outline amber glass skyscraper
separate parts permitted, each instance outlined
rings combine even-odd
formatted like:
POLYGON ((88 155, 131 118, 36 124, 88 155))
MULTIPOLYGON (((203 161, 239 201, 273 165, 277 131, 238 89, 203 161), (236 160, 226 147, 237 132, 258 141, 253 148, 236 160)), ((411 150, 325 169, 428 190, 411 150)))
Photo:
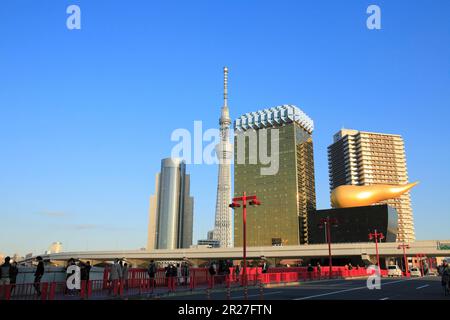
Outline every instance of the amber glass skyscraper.
MULTIPOLYGON (((247 207, 247 246, 276 246, 295 245, 308 243, 308 212, 314 211, 316 206, 315 192, 313 148, 312 138, 313 124, 312 120, 297 107, 290 105, 285 105, 246 114, 235 120, 234 167, 234 196, 241 196, 244 191, 249 195, 256 194, 263 204, 257 208, 247 207), (258 135, 263 129, 268 129, 268 153, 279 160, 278 170, 276 174, 262 174, 261 169, 267 167, 259 161, 255 164, 250 164, 249 158, 250 138, 245 138, 245 163, 239 163, 238 158, 239 149, 237 140, 239 136, 252 130, 258 135), (278 152, 270 144, 273 129, 278 130, 278 152)), ((242 209, 238 208, 234 212, 234 237, 235 247, 243 246, 242 217, 242 209)))

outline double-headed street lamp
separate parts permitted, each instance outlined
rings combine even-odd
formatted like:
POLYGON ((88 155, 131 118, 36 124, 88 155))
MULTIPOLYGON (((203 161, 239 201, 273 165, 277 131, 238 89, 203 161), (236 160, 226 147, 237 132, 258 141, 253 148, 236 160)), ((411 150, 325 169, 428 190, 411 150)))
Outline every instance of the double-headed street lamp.
POLYGON ((380 233, 375 229, 373 233, 369 233, 369 240, 375 240, 376 248, 376 254, 378 267, 381 271, 381 268, 379 256, 378 245, 378 241, 380 241, 385 238, 383 234, 384 233, 380 233))
POLYGON ((247 287, 247 264, 246 257, 247 259, 246 252, 246 211, 247 205, 256 206, 260 205, 261 203, 256 195, 248 196, 247 197, 246 192, 244 192, 242 197, 237 197, 232 199, 232 203, 229 206, 233 209, 237 208, 241 206, 240 202, 242 202, 243 212, 243 260, 244 264, 243 269, 243 284, 247 287))
POLYGON ((336 227, 337 227, 337 222, 339 221, 335 218, 331 218, 328 216, 325 218, 320 219, 319 228, 325 228, 326 232, 326 240, 328 244, 329 256, 329 277, 331 280, 332 276, 332 263, 331 242, 331 226, 336 227))
POLYGON ((406 249, 410 249, 410 248, 409 244, 407 244, 403 243, 403 244, 398 245, 398 249, 403 249, 404 262, 405 266, 405 271, 407 277, 409 272, 408 267, 408 263, 406 253, 406 249))

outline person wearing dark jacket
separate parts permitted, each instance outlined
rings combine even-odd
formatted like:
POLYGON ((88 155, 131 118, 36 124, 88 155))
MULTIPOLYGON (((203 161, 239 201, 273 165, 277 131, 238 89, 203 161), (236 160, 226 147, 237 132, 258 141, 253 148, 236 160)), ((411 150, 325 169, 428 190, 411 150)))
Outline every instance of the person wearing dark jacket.
POLYGON ((0 285, 9 285, 10 283, 10 270, 11 266, 10 261, 11 260, 9 256, 8 255, 5 259, 5 263, 0 266, 0 285))
POLYGON ((10 283, 11 287, 10 292, 12 294, 16 286, 16 282, 17 276, 19 272, 16 261, 14 261, 11 265, 9 272, 10 283))
POLYGON ((214 268, 214 263, 211 263, 209 269, 209 273, 212 277, 213 276, 216 274, 215 266, 214 268))
POLYGON ((307 270, 308 274, 309 281, 310 280, 312 280, 313 274, 314 269, 311 264, 308 264, 307 270))
POLYGON ((156 285, 155 276, 157 272, 157 268, 155 263, 152 259, 148 267, 147 272, 149 276, 150 281, 150 285, 153 287, 156 285))
POLYGON ((34 287, 36 291, 38 296, 41 296, 40 283, 40 282, 45 271, 42 257, 39 256, 35 259, 39 262, 38 263, 36 270, 34 274, 34 287))
POLYGON ((241 269, 240 264, 237 264, 235 267, 234 273, 235 271, 235 277, 237 283, 239 281, 241 269))
POLYGON ((268 265, 267 261, 264 261, 262 267, 262 273, 267 273, 267 272, 269 268, 269 263, 268 265))
POLYGON ((79 266, 80 268, 80 276, 82 283, 81 282, 82 286, 84 283, 86 292, 88 291, 89 285, 90 272, 91 268, 90 261, 85 262, 87 263, 80 262, 79 266))
POLYGON ((445 259, 441 267, 441 283, 443 287, 447 286, 448 289, 450 286, 449 281, 450 283, 450 267, 447 261, 445 259))

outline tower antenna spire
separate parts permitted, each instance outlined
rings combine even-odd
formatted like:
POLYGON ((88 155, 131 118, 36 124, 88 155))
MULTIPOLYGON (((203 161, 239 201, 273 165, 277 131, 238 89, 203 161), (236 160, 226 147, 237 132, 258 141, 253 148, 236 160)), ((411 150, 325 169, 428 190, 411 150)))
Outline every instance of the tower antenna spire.
POLYGON ((228 68, 225 66, 223 70, 224 74, 224 104, 225 108, 227 106, 228 94, 228 68))

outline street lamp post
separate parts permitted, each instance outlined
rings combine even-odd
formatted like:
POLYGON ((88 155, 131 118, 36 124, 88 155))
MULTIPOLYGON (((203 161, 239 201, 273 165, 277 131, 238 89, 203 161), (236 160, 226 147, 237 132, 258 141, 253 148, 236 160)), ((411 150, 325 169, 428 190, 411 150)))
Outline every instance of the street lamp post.
POLYGON ((337 219, 335 218, 331 218, 328 216, 325 218, 320 219, 319 229, 320 228, 325 228, 326 232, 326 240, 328 244, 329 258, 329 277, 331 280, 332 276, 332 262, 331 241, 331 227, 332 225, 336 227, 337 225, 337 219))
POLYGON ((376 254, 378 267, 381 271, 380 259, 379 258, 378 244, 378 241, 380 241, 385 238, 384 237, 383 233, 380 233, 375 229, 373 233, 369 233, 369 240, 371 240, 375 239, 376 249, 376 254))
POLYGON ((257 206, 261 204, 256 195, 248 196, 247 197, 246 192, 243 192, 243 197, 236 197, 232 199, 232 203, 229 206, 233 209, 240 207, 242 205, 238 202, 242 202, 243 214, 243 260, 244 264, 243 269, 243 283, 246 288, 247 284, 247 265, 246 242, 246 213, 247 203, 252 206, 257 206))
POLYGON ((398 246, 398 249, 403 249, 403 253, 405 268, 405 273, 407 277, 408 275, 409 270, 408 266, 408 263, 406 253, 406 249, 410 249, 410 248, 409 244, 407 244, 403 243, 398 246))

